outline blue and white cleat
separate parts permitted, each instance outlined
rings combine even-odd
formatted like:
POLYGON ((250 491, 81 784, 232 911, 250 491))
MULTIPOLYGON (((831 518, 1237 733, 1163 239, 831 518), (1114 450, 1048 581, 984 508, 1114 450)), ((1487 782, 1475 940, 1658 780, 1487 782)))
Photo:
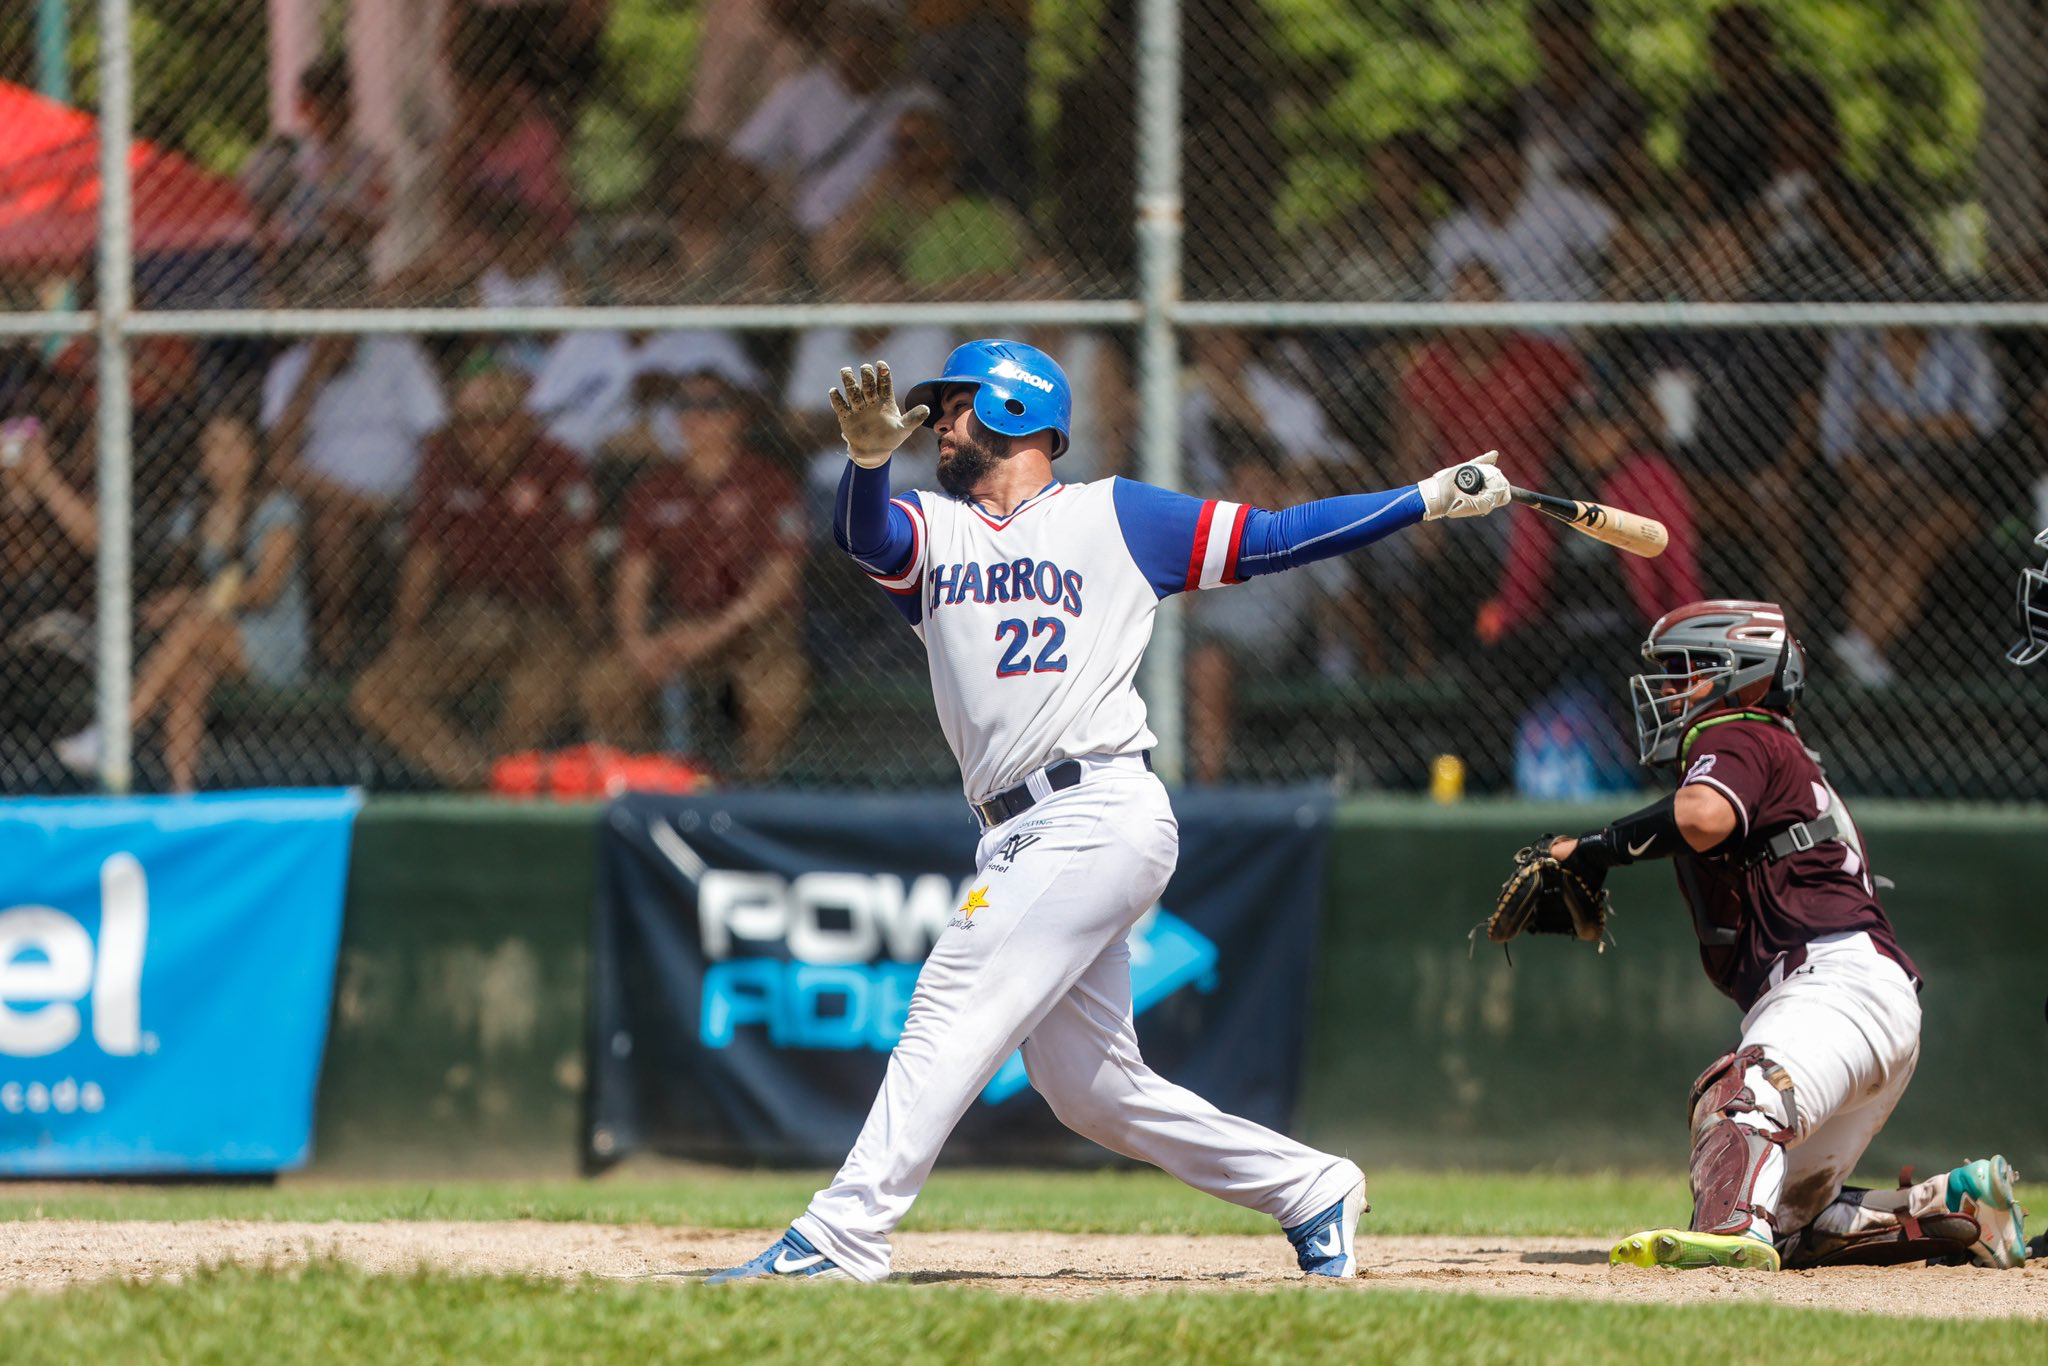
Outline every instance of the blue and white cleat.
POLYGON ((1370 1208, 1366 1198, 1366 1184, 1362 1177, 1345 1197, 1309 1220, 1284 1230, 1296 1252, 1299 1268, 1307 1275, 1338 1278, 1355 1276, 1358 1272, 1355 1244, 1356 1231, 1360 1216, 1370 1208))
POLYGON ((770 1248, 743 1265, 717 1272, 706 1278, 705 1284, 720 1284, 761 1278, 786 1279, 850 1280, 851 1276, 792 1228, 770 1248))
POLYGON ((2016 1198, 2014 1184, 2018 1178, 2005 1158, 1996 1155, 1959 1166, 1949 1173, 1946 1200, 1949 1210, 1974 1217, 1980 1228, 1980 1240, 1970 1250, 1971 1259, 1979 1265, 2000 1268, 2020 1267, 2028 1256, 2023 1224, 2023 1211, 2016 1198))

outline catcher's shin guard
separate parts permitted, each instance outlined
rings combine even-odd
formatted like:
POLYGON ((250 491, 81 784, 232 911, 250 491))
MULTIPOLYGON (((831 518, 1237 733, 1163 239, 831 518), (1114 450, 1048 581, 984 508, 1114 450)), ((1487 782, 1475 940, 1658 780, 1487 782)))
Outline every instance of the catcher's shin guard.
POLYGON ((1775 1224, 1774 1210, 1765 1202, 1775 1197, 1783 1169, 1782 1148, 1795 1137, 1796 1114, 1792 1080, 1785 1070, 1752 1045, 1725 1054, 1693 1083, 1691 1112, 1692 1134, 1691 1183, 1695 1201, 1691 1230, 1724 1236, 1747 1233, 1760 1218, 1768 1227, 1775 1224), (1782 1119, 1772 1111, 1783 1109, 1782 1119))
MULTIPOLYGON (((1982 1234, 1977 1220, 1967 1215, 1943 1211, 1922 1215, 1899 1211, 1845 1233, 1827 1228, 1832 1221, 1822 1216, 1787 1240, 1781 1248, 1784 1268, 1795 1269, 1835 1266, 1888 1266, 1931 1261, 1945 1261, 1966 1256, 1982 1234)), ((1845 1191, 1837 1205, 1864 1193, 1845 1191)))

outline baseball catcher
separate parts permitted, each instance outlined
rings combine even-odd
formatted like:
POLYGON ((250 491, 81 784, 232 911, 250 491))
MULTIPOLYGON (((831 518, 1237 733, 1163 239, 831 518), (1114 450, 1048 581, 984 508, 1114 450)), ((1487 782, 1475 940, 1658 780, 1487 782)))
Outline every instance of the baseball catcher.
MULTIPOLYGON (((2048 654, 2048 564, 2042 569, 2027 568, 2022 570, 2019 581, 2018 605, 2024 636, 2008 653, 2009 662, 2022 666, 2032 664, 2048 654)), ((2044 529, 2035 539, 2034 545, 2048 552, 2048 529, 2044 529)))
POLYGON ((1609 869, 1647 859, 1671 859, 1710 980, 1745 1011, 1738 1044, 1707 1067, 1689 1091, 1693 1214, 1689 1227, 1648 1230, 1624 1239, 1610 1252, 1614 1264, 1756 1268, 1898 1263, 1962 1256, 1996 1268, 2020 1265, 2027 1252, 2011 1167, 2002 1157, 1981 1158, 1897 1191, 1863 1190, 1842 1185, 1904 1092, 1919 1057, 1919 971, 1896 939, 1855 824, 1792 719, 1805 684, 1805 655, 1775 603, 1717 599, 1682 606, 1656 622, 1641 650, 1650 667, 1629 683, 1642 763, 1676 770, 1676 792, 1597 830, 1524 849, 1488 932, 1500 940, 1518 928, 1599 938, 1609 869))

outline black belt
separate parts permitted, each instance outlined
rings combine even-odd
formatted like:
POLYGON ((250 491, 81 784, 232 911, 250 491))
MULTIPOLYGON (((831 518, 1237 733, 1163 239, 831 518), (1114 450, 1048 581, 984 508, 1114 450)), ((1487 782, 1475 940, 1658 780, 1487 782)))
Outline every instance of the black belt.
MULTIPOLYGON (((1028 780, 982 801, 969 803, 985 829, 991 829, 1027 811, 1041 799, 1031 792, 1028 780)), ((1042 770, 1050 793, 1075 787, 1083 778, 1084 768, 1078 759, 1067 759, 1053 763, 1042 770)), ((1140 755, 1148 772, 1151 768, 1148 750, 1140 755)))

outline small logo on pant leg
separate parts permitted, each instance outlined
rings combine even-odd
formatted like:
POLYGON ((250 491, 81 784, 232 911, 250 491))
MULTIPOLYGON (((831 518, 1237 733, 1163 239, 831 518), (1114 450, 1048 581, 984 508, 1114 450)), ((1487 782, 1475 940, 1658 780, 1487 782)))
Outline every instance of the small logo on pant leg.
POLYGON ((948 922, 949 927, 964 929, 973 929, 972 919, 976 911, 987 908, 989 904, 986 896, 987 886, 971 890, 966 900, 948 922))
POLYGON ((995 871, 1007 873, 1023 850, 1040 841, 1041 835, 1017 833, 1006 837, 998 847, 989 865, 995 871))

